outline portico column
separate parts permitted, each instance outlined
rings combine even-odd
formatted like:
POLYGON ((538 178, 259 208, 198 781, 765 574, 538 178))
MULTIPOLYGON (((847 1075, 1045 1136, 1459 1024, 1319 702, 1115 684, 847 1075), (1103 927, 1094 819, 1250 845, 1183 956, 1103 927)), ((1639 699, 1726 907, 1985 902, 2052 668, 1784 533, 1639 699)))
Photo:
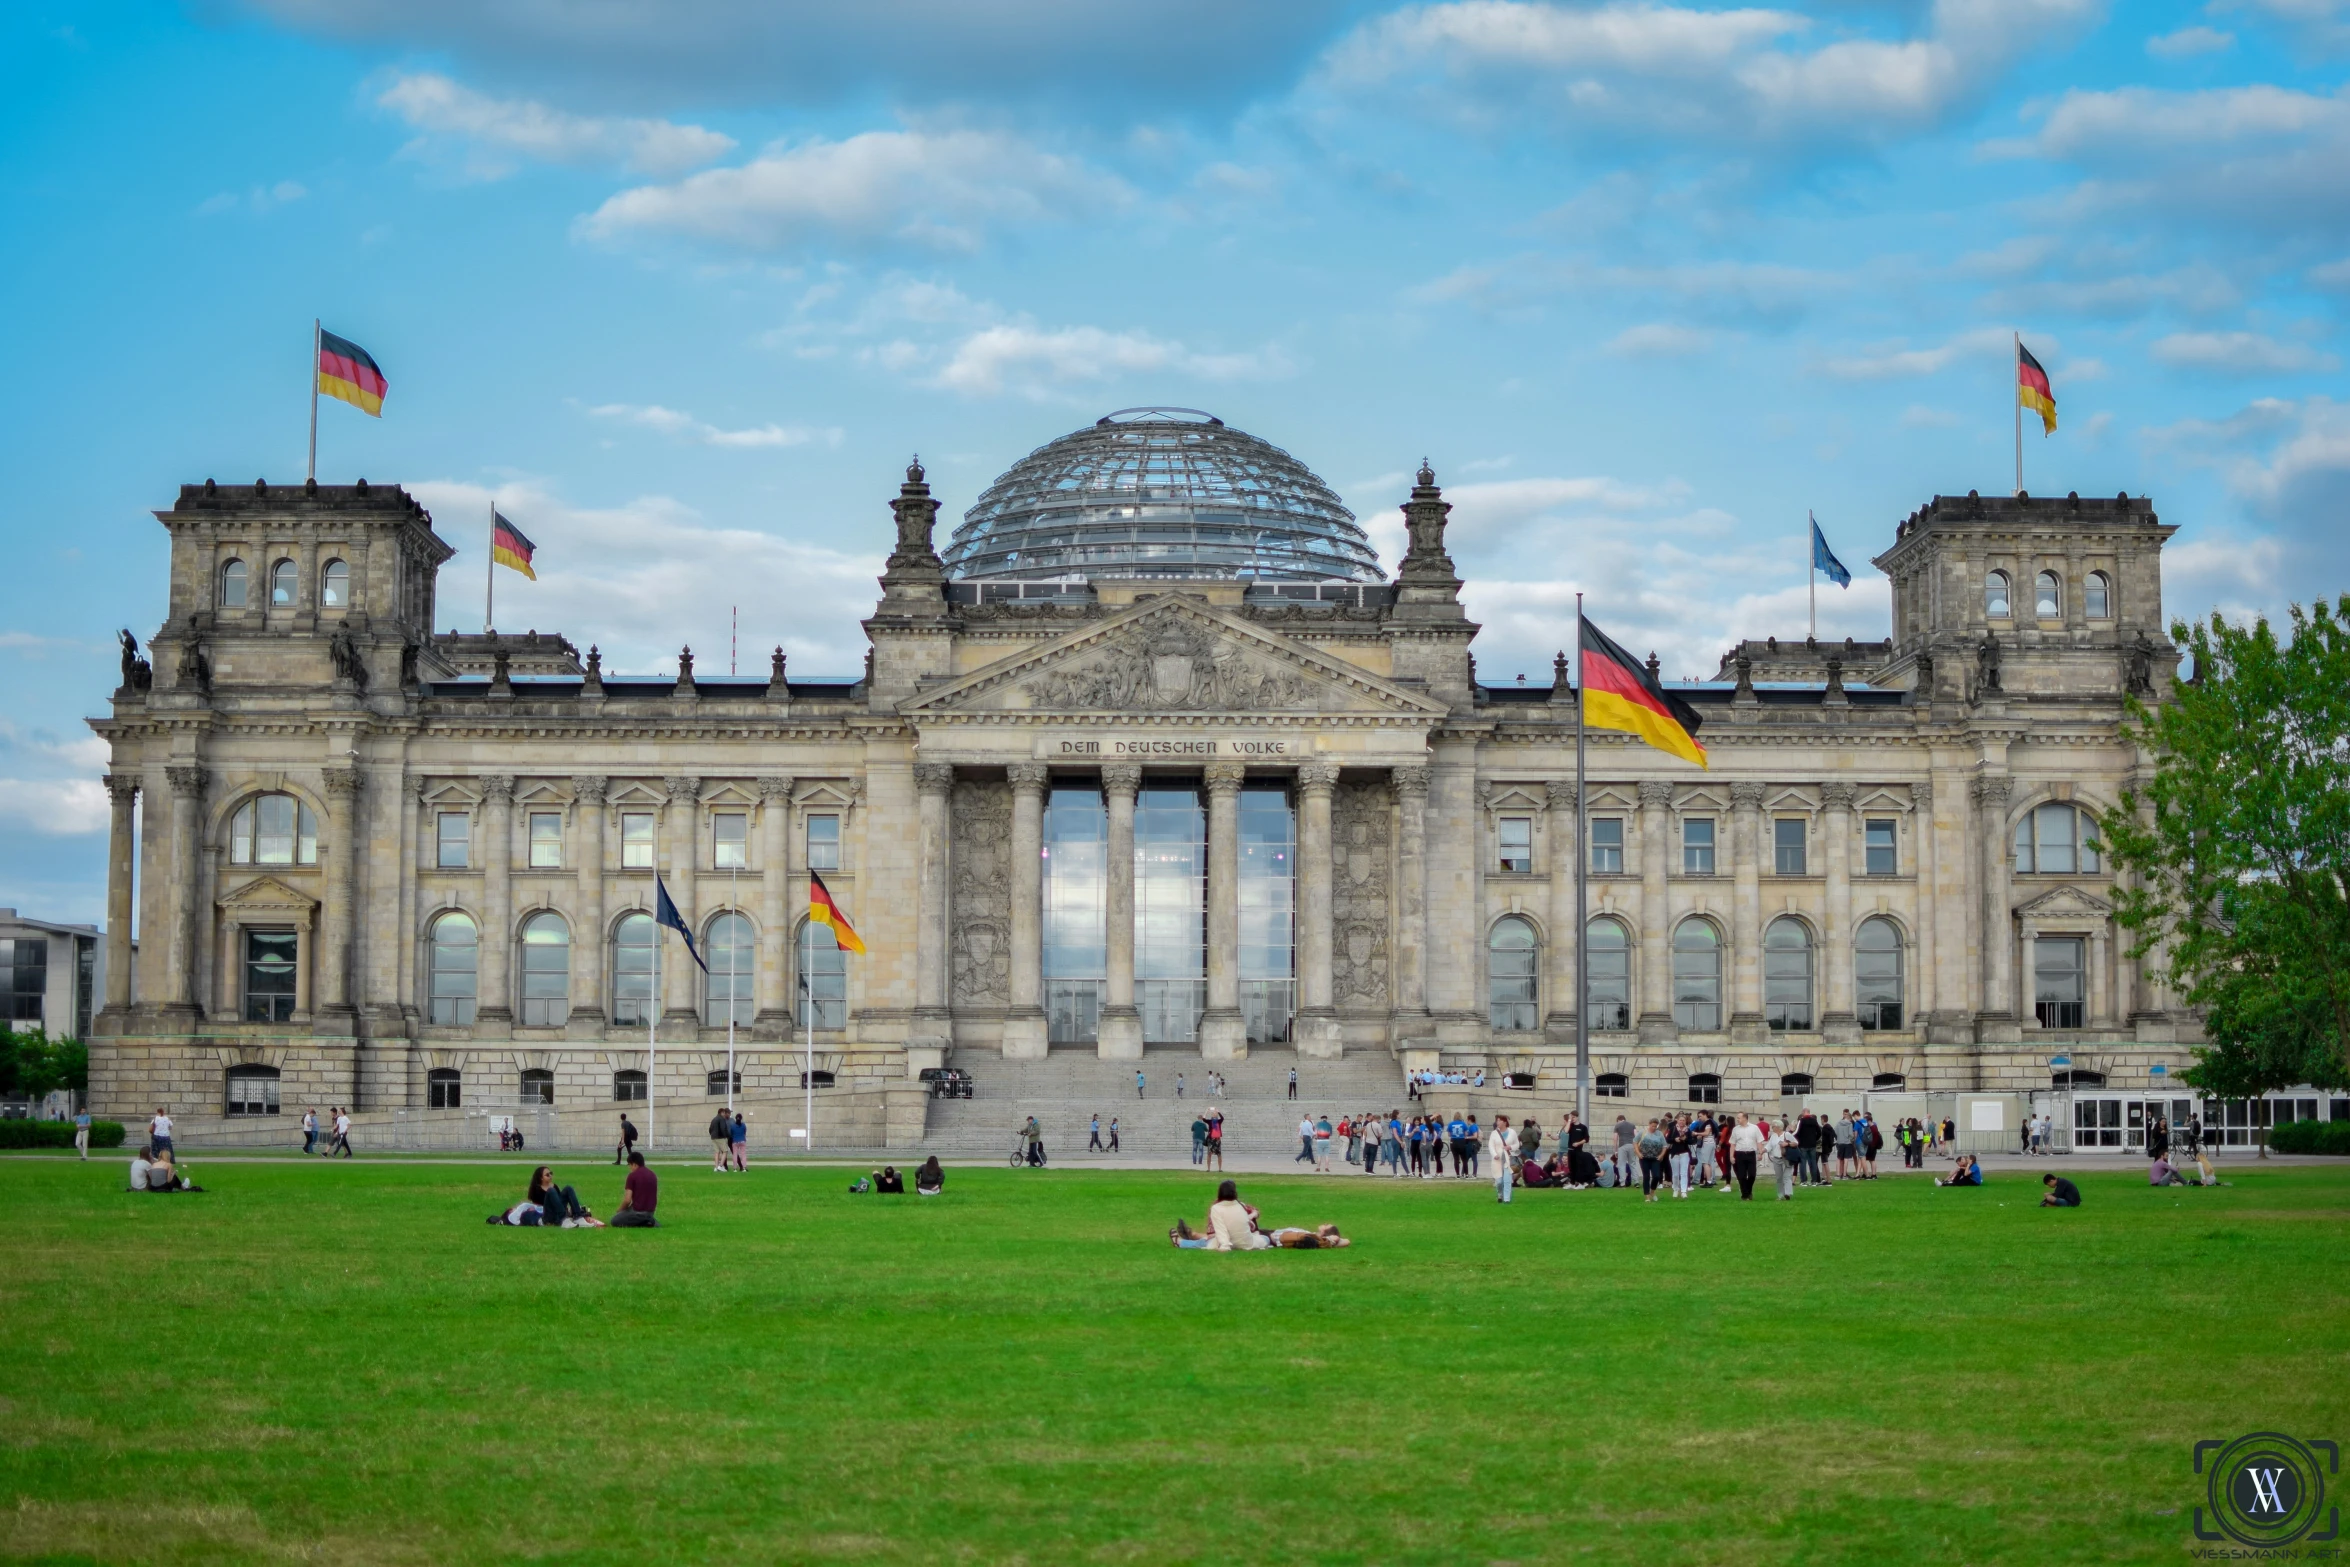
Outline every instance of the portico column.
POLYGON ((1938 903, 1936 835, 1933 808, 1933 786, 1929 780, 1912 785, 1915 905, 1914 938, 1915 961, 1908 982, 1913 992, 1904 998, 1908 1006, 1903 1020, 1923 1041, 1934 1042, 1929 1031, 1940 1007, 1938 903))
POLYGON ((1826 1002, 1818 1024, 1827 1043, 1860 1044, 1861 1035, 1854 1010, 1851 926, 1850 850, 1855 789, 1849 782, 1831 781, 1822 786, 1825 823, 1825 916, 1819 958, 1825 966, 1825 986, 1818 986, 1819 975, 1815 972, 1815 984, 1826 1002))
POLYGON ((510 899, 512 846, 511 817, 515 779, 509 775, 494 775, 478 780, 486 798, 482 839, 483 873, 482 927, 479 948, 479 994, 476 1012, 477 1023, 511 1026, 513 1016, 509 980, 512 944, 510 899))
POLYGON ((1344 1052, 1333 1003, 1333 969, 1332 806, 1338 768, 1329 762, 1309 761, 1299 767, 1298 946, 1300 962, 1300 1007, 1293 1033, 1296 1050, 1302 1056, 1336 1058, 1344 1052))
POLYGON ((1983 870, 1981 996, 1977 1029, 1977 1040, 2011 1040, 2018 1037, 2014 958, 2017 943, 2011 905, 2011 863, 2006 818, 2013 780, 2003 774, 1976 777, 1971 792, 1977 811, 1983 870))
POLYGON ((1395 1044, 1430 1037, 1426 987, 1427 905, 1426 811, 1430 784, 1429 769, 1422 764, 1395 768, 1391 777, 1398 807, 1397 950, 1395 966, 1395 1044))
POLYGON ((132 993, 132 944, 135 861, 135 803, 141 786, 135 777, 110 775, 105 780, 112 808, 108 869, 105 1008, 116 1031, 122 1027, 121 1017, 130 1006, 132 993))
POLYGON ((1758 782, 1739 782, 1731 784, 1733 856, 1731 1031, 1734 1043, 1763 1043, 1767 1038, 1761 1009, 1759 872, 1762 849, 1760 827, 1765 786, 1758 782))
POLYGON ((1041 954, 1042 822, 1049 772, 1042 763, 1015 763, 1007 768, 1013 798, 1010 877, 1009 1008, 1004 1026, 1002 1053, 1008 1059, 1043 1059, 1049 1052, 1048 1021, 1042 1005, 1041 954))
POLYGON ((1104 1059, 1140 1059, 1143 1046, 1142 1029, 1135 1003, 1134 954, 1135 900, 1134 816, 1141 769, 1136 764, 1113 764, 1101 768, 1107 809, 1106 984, 1097 1037, 1097 1054, 1104 1059))
POLYGON ((356 810, 362 779, 356 768, 329 768, 323 774, 328 810, 328 858, 326 868, 322 948, 317 969, 320 1004, 316 1030, 327 1033, 356 1031, 350 992, 357 867, 361 853, 356 810))
MULTIPOLYGON (((665 884, 683 922, 689 930, 696 926, 696 880, 698 868, 699 799, 702 780, 694 775, 665 778, 667 800, 662 823, 662 858, 666 867, 665 884)), ((672 1021, 688 1030, 698 1030, 698 965, 683 950, 683 943, 667 944, 667 933, 656 928, 656 940, 664 944, 661 960, 664 993, 662 1001, 664 1023, 672 1021)))
POLYGON ((761 860, 759 1002, 753 1025, 755 1036, 773 1039, 792 1033, 796 992, 789 966, 795 953, 787 902, 791 879, 790 854, 793 780, 790 776, 759 779, 763 837, 761 860))
POLYGON ((606 943, 606 916, 604 908, 605 807, 608 778, 591 775, 575 777, 570 781, 577 810, 573 841, 577 859, 578 917, 570 948, 572 969, 569 1022, 584 1031, 599 1031, 605 1023, 603 960, 606 943))
POLYGON ((1639 1035, 1642 1043, 1672 1042, 1678 1037, 1671 1010, 1670 967, 1670 923, 1667 862, 1671 785, 1659 779, 1638 784, 1641 812, 1640 843, 1642 874, 1641 965, 1639 1035))
POLYGON ((195 967, 199 941, 197 900, 201 867, 200 810, 206 771, 200 766, 173 766, 166 769, 171 791, 171 850, 172 854, 171 927, 168 932, 167 1011, 189 1015, 196 1010, 195 967))
POLYGON ((1581 851, 1577 814, 1577 790, 1573 780, 1552 780, 1547 786, 1547 821, 1550 855, 1550 969, 1547 986, 1550 1002, 1544 1029, 1550 1043, 1572 1043, 1583 1023, 1582 999, 1575 994, 1579 943, 1583 935, 1576 922, 1576 857, 1581 851))
POLYGON ((918 795, 918 908, 914 1029, 908 1042, 943 1043, 951 1033, 947 980, 949 936, 949 806, 955 771, 950 764, 918 763, 913 769, 918 795))
POLYGON ((1206 952, 1207 1005, 1199 1029, 1204 1060, 1242 1060, 1247 1054, 1246 1028, 1238 1003, 1239 894, 1239 847, 1238 810, 1245 769, 1238 763, 1213 763, 1206 768, 1205 779, 1209 795, 1207 827, 1206 952))

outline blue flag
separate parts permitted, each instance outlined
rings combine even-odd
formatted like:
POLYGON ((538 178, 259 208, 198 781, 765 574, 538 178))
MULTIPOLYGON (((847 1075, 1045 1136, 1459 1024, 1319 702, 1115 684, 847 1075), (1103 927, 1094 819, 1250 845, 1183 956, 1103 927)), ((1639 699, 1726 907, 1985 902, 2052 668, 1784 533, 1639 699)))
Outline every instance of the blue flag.
POLYGON ((1813 569, 1824 573, 1840 587, 1849 587, 1851 574, 1830 549, 1816 520, 1816 515, 1807 514, 1810 518, 1813 569))
POLYGON ((707 973, 707 965, 700 957, 690 933, 662 880, 657 875, 656 925, 676 930, 684 940, 690 956, 707 973))

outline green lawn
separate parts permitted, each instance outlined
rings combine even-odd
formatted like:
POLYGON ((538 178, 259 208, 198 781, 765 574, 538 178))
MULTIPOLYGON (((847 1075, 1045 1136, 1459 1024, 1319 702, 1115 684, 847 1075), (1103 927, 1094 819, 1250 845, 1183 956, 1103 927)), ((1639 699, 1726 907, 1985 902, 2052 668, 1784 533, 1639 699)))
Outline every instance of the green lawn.
MULTIPOLYGON (((849 1196, 842 1170, 664 1171, 663 1230, 566 1232, 485 1227, 526 1171, 414 1163, 202 1163, 204 1196, 127 1195, 120 1163, 0 1160, 0 1557, 63 1560, 1001 1561, 1819 1563, 2179 1561, 2190 1540, 2191 1444, 2259 1428, 2350 1441, 2350 1168, 2230 1169, 2225 1190, 2153 1192, 2132 1174, 2083 1174, 2084 1209, 2043 1213, 2027 1176, 1961 1195, 1903 1178, 1751 1206, 1708 1194, 1650 1208, 1622 1195, 1530 1193, 1502 1211, 1480 1184, 1243 1177, 1271 1221, 1337 1220, 1357 1241, 1346 1253, 1179 1254, 1162 1237, 1178 1211, 1200 1221, 1209 1183, 1185 1172, 955 1170, 945 1200, 849 1196)), ((599 1212, 615 1201, 615 1170, 567 1165, 599 1212)))

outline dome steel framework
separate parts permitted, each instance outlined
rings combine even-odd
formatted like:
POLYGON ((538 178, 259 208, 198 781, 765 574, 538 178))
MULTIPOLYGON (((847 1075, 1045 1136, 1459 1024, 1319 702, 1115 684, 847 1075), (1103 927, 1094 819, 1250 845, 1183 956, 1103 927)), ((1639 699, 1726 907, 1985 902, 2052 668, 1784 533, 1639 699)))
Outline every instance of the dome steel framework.
POLYGON ((967 580, 1040 580, 1105 577, 1376 583, 1385 581, 1375 554, 1353 515, 1323 481, 1286 452, 1197 409, 1146 407, 1119 410, 1037 449, 998 478, 967 511, 942 558, 950 577, 967 580))

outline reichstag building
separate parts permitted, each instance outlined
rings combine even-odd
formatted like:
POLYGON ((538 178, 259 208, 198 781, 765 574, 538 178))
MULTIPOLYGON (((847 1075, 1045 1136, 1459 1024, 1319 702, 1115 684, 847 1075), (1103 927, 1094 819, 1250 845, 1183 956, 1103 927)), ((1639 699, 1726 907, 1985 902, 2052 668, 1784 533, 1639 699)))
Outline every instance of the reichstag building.
POLYGON ((730 1021, 745 1091, 797 1091, 803 1027, 838 1085, 899 1085, 940 1064, 1004 1075, 1057 1056, 1332 1059, 1524 1072, 1564 1089, 1585 1031, 1600 1091, 1652 1101, 1774 1102, 1781 1090, 2128 1088, 2188 1064, 2197 1026, 2119 932, 2094 821, 2149 764, 2121 731, 2126 696, 2161 697, 2177 664, 2162 624, 2162 525, 2146 498, 1938 496, 1890 526, 1876 562, 1894 585, 1889 640, 1746 640, 1685 695, 1702 713, 1710 770, 1594 731, 1586 831, 1575 831, 1573 692, 1480 682, 1434 474, 1400 497, 1410 546, 1391 576, 1332 489, 1282 449, 1188 409, 1115 412, 1013 464, 938 547, 937 506, 919 465, 906 471, 860 677, 731 677, 606 675, 589 626, 552 634, 435 634, 438 572, 456 551, 400 487, 191 483, 157 517, 172 537, 168 614, 95 727, 112 748, 108 952, 92 1089, 107 1111, 291 1117, 306 1103, 413 1112, 503 1101, 606 1107, 645 1095, 649 1026, 663 1103, 722 1091, 730 1021), (870 947, 853 959, 804 918, 815 868, 870 947), (707 978, 672 937, 655 984, 655 875, 697 933, 707 978), (1589 871, 1589 921, 1574 928, 1576 857, 1589 871), (1589 947, 1589 991, 1573 996, 1577 942, 1589 947))

